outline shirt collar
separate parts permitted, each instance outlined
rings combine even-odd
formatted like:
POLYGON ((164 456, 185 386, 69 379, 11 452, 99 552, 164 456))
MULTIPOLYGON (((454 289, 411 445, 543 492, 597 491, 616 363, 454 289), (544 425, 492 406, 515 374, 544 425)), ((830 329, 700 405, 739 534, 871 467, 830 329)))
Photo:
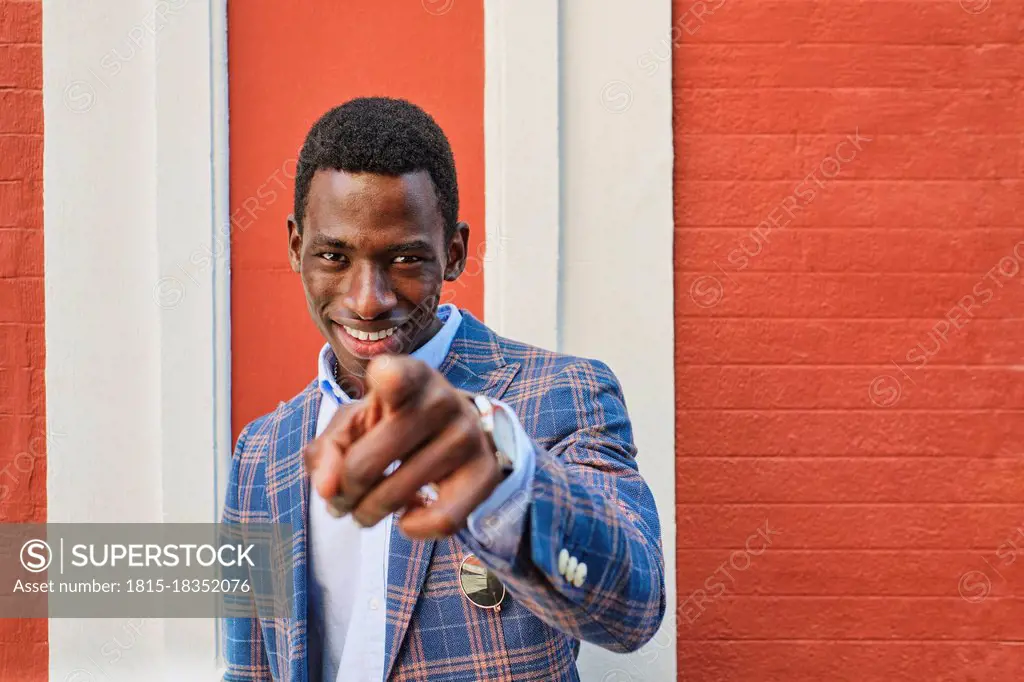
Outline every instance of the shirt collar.
MULTIPOLYGON (((423 345, 410 355, 421 360, 433 368, 438 369, 450 350, 451 345, 462 321, 461 312, 452 304, 444 304, 438 307, 437 316, 444 323, 441 329, 423 345)), ((337 360, 329 344, 325 343, 318 356, 318 383, 323 397, 331 397, 341 405, 353 401, 339 386, 334 377, 334 370, 337 360)))

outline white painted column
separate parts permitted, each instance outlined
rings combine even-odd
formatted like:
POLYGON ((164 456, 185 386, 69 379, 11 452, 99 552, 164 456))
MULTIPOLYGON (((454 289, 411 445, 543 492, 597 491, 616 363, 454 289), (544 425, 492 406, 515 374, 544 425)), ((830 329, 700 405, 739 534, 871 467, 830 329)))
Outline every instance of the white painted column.
POLYGON ((504 335, 554 349, 558 344, 558 304, 560 195, 558 30, 559 6, 550 0, 485 0, 485 91, 486 253, 484 274, 485 316, 489 325, 504 335), (528 270, 529 278, 519 276, 528 270))
MULTIPOLYGON (((214 121, 226 117, 226 109, 215 107, 218 83, 226 83, 225 65, 215 61, 212 25, 223 26, 224 3, 207 0, 44 0, 43 44, 45 134, 44 191, 48 427, 68 435, 51 452, 47 485, 49 522, 214 522, 217 517, 217 456, 229 418, 222 403, 223 319, 215 324, 217 294, 223 293, 227 261, 226 241, 215 243, 214 175, 211 160, 217 149, 214 121)), ((50 679, 63 681, 216 679, 216 621, 209 619, 50 620, 50 679)))
POLYGON ((671 0, 627 4, 610 0, 562 0, 558 3, 487 0, 486 90, 487 220, 489 241, 501 231, 485 273, 486 319, 501 333, 529 343, 607 362, 622 382, 638 448, 640 469, 654 492, 661 520, 668 589, 668 614, 660 632, 642 651, 623 657, 586 644, 580 654, 581 679, 605 682, 662 682, 676 679, 675 564, 675 481, 673 241, 673 146, 671 69, 641 70, 639 57, 671 36, 671 0), (551 27, 557 26, 557 40, 552 44, 551 27), (557 103, 552 103, 552 87, 557 87, 557 103), (549 332, 553 314, 557 331, 549 332))
POLYGON ((652 75, 638 67, 638 57, 666 38, 672 29, 670 0, 624 3, 608 0, 564 0, 562 23, 562 231, 561 324, 562 351, 606 361, 621 381, 635 434, 640 470, 654 493, 662 527, 668 597, 667 616, 660 632, 639 652, 623 657, 592 646, 581 652, 581 679, 605 682, 665 682, 676 678, 675 567, 675 442, 673 244, 673 146, 671 69, 667 66, 652 75))

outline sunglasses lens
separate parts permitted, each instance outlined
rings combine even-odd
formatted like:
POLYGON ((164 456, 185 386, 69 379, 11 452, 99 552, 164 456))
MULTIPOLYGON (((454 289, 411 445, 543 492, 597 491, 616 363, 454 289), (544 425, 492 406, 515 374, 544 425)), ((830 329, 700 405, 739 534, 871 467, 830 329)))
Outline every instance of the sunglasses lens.
POLYGON ((505 588, 495 575, 485 567, 475 555, 469 555, 464 559, 460 568, 460 586, 466 597, 474 604, 482 608, 494 608, 500 605, 505 595, 505 588))

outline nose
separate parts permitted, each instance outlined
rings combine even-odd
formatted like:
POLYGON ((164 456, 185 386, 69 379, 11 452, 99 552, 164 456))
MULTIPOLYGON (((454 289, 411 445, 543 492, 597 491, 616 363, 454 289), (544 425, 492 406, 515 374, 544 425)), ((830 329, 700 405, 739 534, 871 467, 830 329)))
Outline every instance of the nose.
POLYGON ((350 276, 346 294, 343 300, 346 306, 352 314, 364 320, 372 320, 387 314, 397 305, 397 298, 391 287, 389 279, 383 271, 372 263, 365 262, 361 264, 355 264, 349 271, 350 276))

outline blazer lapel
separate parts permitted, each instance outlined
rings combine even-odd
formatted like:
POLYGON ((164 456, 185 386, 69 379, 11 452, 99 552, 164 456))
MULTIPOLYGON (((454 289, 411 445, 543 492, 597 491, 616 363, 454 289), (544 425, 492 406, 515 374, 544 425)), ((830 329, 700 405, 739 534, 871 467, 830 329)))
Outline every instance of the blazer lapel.
MULTIPOLYGON (((519 369, 519 364, 504 362, 495 334, 466 311, 461 311, 463 320, 446 357, 439 370, 454 387, 498 399, 503 394, 519 369)), ((407 538, 400 532, 397 523, 392 523, 388 567, 386 647, 384 680, 389 678, 407 632, 410 620, 425 581, 435 545, 435 541, 414 541, 407 538)))
POLYGON ((303 459, 300 454, 302 447, 314 437, 321 396, 315 380, 300 394, 280 409, 272 435, 267 464, 267 497, 272 524, 290 524, 292 533, 293 589, 291 620, 279 619, 274 621, 277 642, 284 644, 285 650, 276 652, 287 673, 281 670, 283 680, 289 682, 306 681, 308 667, 306 639, 307 623, 307 560, 308 476, 303 459))

